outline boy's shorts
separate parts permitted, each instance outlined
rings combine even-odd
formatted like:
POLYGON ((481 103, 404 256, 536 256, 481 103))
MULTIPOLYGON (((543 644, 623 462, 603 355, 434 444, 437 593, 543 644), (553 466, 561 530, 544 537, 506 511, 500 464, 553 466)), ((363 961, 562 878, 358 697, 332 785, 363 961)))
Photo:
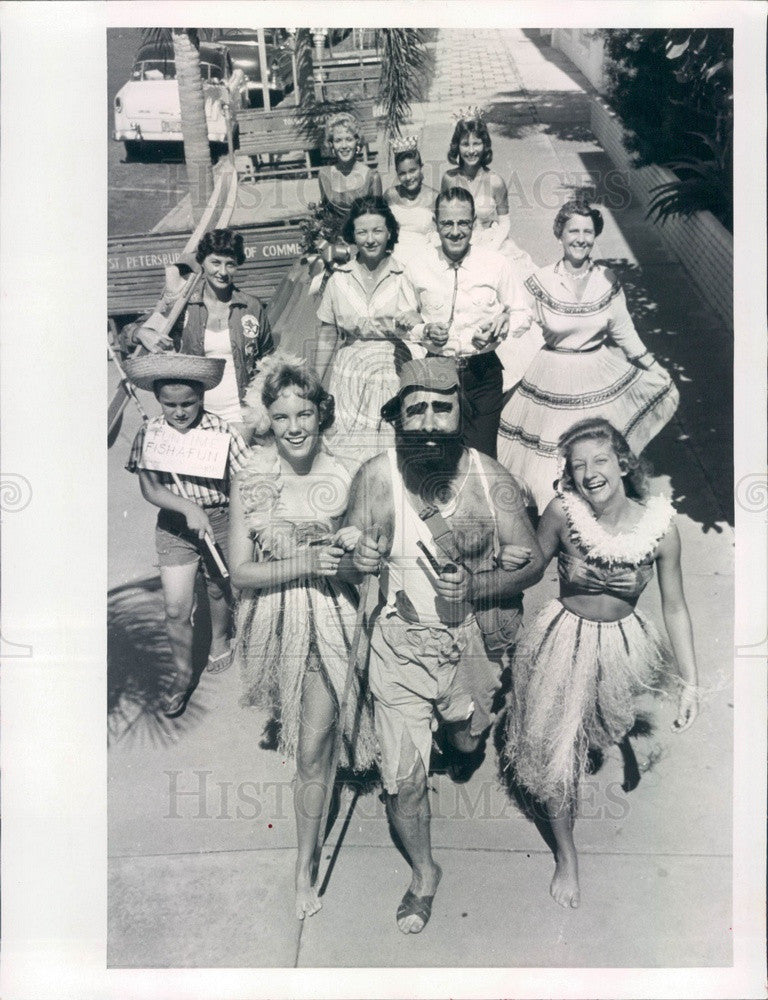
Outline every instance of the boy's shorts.
POLYGON ((471 732, 477 735, 492 722, 486 711, 499 685, 500 665, 488 657, 478 625, 474 618, 455 628, 435 628, 407 623, 397 615, 378 618, 372 628, 369 665, 369 686, 374 699, 375 729, 381 752, 381 768, 384 787, 390 795, 398 792, 398 778, 403 778, 401 755, 410 747, 420 757, 426 774, 428 774, 435 715, 450 724, 472 719, 471 732))
MULTIPOLYGON (((203 570, 207 579, 220 578, 221 574, 208 553, 207 548, 197 534, 188 529, 185 516, 174 511, 160 509, 158 516, 155 537, 155 542, 159 566, 187 565, 202 560, 203 570)), ((205 512, 211 524, 216 542, 226 562, 228 561, 228 506, 205 508, 205 512)))

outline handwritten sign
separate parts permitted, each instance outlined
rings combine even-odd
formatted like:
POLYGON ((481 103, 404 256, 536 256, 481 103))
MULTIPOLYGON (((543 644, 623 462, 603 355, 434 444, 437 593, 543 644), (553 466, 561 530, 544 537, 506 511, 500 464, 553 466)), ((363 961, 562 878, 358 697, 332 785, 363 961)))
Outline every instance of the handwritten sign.
POLYGON ((181 433, 166 423, 147 428, 142 452, 141 467, 156 471, 174 472, 181 475, 218 479, 224 479, 230 440, 229 435, 221 432, 196 429, 181 433))

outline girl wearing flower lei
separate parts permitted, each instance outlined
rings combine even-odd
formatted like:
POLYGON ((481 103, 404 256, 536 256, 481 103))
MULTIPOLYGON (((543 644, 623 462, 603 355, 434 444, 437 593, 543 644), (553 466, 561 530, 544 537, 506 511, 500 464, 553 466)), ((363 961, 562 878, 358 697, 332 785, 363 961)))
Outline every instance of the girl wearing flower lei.
MULTIPOLYGON (((247 422, 261 438, 246 468, 235 478, 231 495, 230 532, 231 582, 240 591, 236 617, 235 654, 246 686, 242 704, 267 710, 280 720, 280 750, 295 759, 297 768, 295 793, 298 854, 296 865, 296 913, 300 920, 320 909, 315 882, 314 858, 326 789, 335 778, 329 771, 355 620, 357 594, 340 567, 341 557, 356 545, 358 530, 338 527, 346 507, 351 479, 349 472, 323 445, 322 433, 333 421, 333 398, 322 387, 316 372, 299 358, 275 354, 264 361, 247 394, 247 422)), ((366 770, 374 762, 374 740, 370 707, 357 676, 344 721, 343 762, 357 770, 366 770)))
POLYGON ((549 891, 562 907, 579 906, 578 866, 573 834, 578 785, 586 770, 588 751, 621 742, 635 723, 634 697, 645 691, 658 691, 663 680, 672 677, 670 651, 652 623, 634 607, 657 566, 664 620, 678 670, 676 679, 680 686, 678 710, 672 729, 679 733, 689 728, 697 715, 697 673, 690 618, 685 599, 680 568, 680 540, 671 503, 665 496, 649 496, 646 469, 631 452, 623 436, 605 419, 593 418, 574 424, 559 440, 564 467, 556 495, 544 511, 536 537, 547 561, 557 554, 561 596, 545 605, 521 636, 513 660, 513 684, 509 702, 504 755, 518 783, 546 806, 556 843, 556 869, 549 891))

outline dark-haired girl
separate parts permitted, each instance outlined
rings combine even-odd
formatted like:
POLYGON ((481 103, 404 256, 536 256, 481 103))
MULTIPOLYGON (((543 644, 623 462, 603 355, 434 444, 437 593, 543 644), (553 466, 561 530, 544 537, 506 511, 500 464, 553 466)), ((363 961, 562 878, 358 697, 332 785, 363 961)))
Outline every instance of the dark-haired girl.
MULTIPOLYGON (((314 855, 326 791, 331 781, 330 762, 344 689, 349 649, 354 634, 356 597, 354 589, 337 578, 341 556, 354 548, 359 532, 353 528, 339 529, 352 479, 347 469, 324 445, 322 434, 333 422, 333 399, 323 388, 316 373, 302 359, 275 354, 264 361, 248 393, 246 417, 259 439, 245 468, 236 476, 231 493, 230 528, 230 560, 232 585, 240 590, 236 621, 235 653, 245 684, 244 704, 268 710, 280 720, 280 751, 296 761, 295 807, 298 841, 296 869, 296 915, 301 919, 316 912, 320 906, 315 886, 314 855)), ((373 762, 374 739, 370 712, 356 674, 343 727, 345 737, 343 763, 364 770, 373 762)))
POLYGON ((215 229, 205 234, 198 245, 194 260, 202 272, 203 280, 189 300, 169 336, 160 336, 158 328, 170 311, 185 282, 179 266, 166 267, 166 288, 152 315, 134 334, 132 343, 141 343, 150 353, 175 348, 183 353, 225 359, 224 375, 219 385, 205 394, 204 408, 243 431, 241 405, 248 385, 256 370, 258 360, 273 351, 273 341, 266 308, 258 298, 239 289, 234 281, 237 270, 245 260, 242 235, 230 229, 215 229))
POLYGON ((489 167, 493 157, 491 138, 480 109, 473 108, 461 110, 450 142, 447 160, 457 166, 446 171, 441 182, 442 191, 458 186, 466 188, 474 199, 476 218, 472 241, 474 245, 501 251, 512 260, 522 281, 535 267, 529 255, 516 244, 510 234, 510 219, 507 187, 501 176, 489 167))
MULTIPOLYGON (((676 411, 680 396, 669 375, 640 340, 627 308, 625 297, 614 272, 592 260, 592 250, 604 224, 601 213, 582 198, 566 202, 555 218, 553 230, 561 245, 562 257, 554 264, 539 269, 525 281, 530 321, 539 325, 545 342, 533 359, 502 413, 498 441, 498 459, 511 473, 523 479, 531 489, 540 513, 552 497, 557 468, 557 444, 559 436, 580 417, 603 416, 619 429, 637 455, 665 425, 676 411)), ((498 352, 504 362, 504 344, 498 352)))
POLYGON ((399 346, 404 358, 410 356, 412 350, 425 351, 416 345, 405 346, 404 339, 419 320, 414 292, 401 263, 391 254, 398 238, 399 225, 382 197, 365 197, 354 201, 342 232, 343 238, 357 249, 354 258, 345 264, 339 264, 328 281, 317 316, 320 324, 313 366, 336 399, 336 419, 331 442, 336 455, 359 464, 394 444, 394 430, 381 416, 381 406, 399 390, 394 357, 399 346))
MULTIPOLYGON (((580 901, 577 862, 573 831, 579 780, 584 776, 589 748, 605 749, 625 738, 635 721, 634 696, 661 688, 671 662, 668 648, 652 623, 636 610, 635 604, 657 568, 664 620, 677 667, 680 690, 677 714, 671 729, 681 733, 693 723, 697 713, 697 673, 690 618, 684 594, 680 564, 680 540, 670 500, 663 496, 649 496, 646 473, 621 434, 603 418, 579 421, 559 441, 564 468, 555 497, 545 509, 536 537, 547 561, 557 554, 561 596, 545 605, 519 638, 513 660, 513 683, 508 708, 505 755, 519 784, 546 806, 556 842, 556 868, 549 892, 563 907, 577 907, 580 901)), ((506 555, 502 549, 500 561, 506 569, 506 555)))
POLYGON ((404 264, 424 253, 425 248, 436 243, 437 236, 434 218, 436 191, 424 183, 423 162, 414 138, 393 141, 392 146, 395 151, 394 164, 398 182, 387 189, 384 196, 399 225, 399 235, 395 254, 404 264))

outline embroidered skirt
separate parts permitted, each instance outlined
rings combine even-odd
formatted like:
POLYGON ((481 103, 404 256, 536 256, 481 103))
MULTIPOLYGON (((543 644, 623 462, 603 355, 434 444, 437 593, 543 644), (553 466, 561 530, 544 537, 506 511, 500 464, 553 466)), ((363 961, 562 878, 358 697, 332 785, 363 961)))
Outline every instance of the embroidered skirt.
MULTIPOLYGON (((356 609, 353 590, 325 579, 309 582, 299 582, 253 592, 244 590, 237 607, 235 653, 244 685, 243 705, 258 707, 272 713, 281 724, 280 750, 295 759, 300 735, 304 676, 308 670, 319 671, 338 711, 343 698, 349 651, 353 639, 356 609)), ((367 770, 377 758, 370 699, 357 670, 354 675, 345 717, 341 764, 357 770, 367 770)))
POLYGON ((616 622, 598 622, 582 618, 566 609, 557 599, 546 604, 521 635, 512 662, 512 686, 508 701, 504 754, 518 782, 541 801, 554 797, 573 803, 579 781, 585 773, 589 748, 606 749, 623 738, 635 722, 634 697, 645 692, 660 693, 674 675, 669 647, 652 623, 637 611, 616 622))
POLYGON ((606 418, 624 435, 633 451, 638 454, 672 417, 679 403, 679 395, 668 373, 659 368, 646 370, 633 365, 618 347, 603 344, 596 351, 562 352, 544 348, 536 355, 502 413, 498 441, 498 460, 514 475, 524 480, 533 494, 540 513, 553 497, 558 458, 557 443, 560 436, 579 420, 600 416, 606 418))
POLYGON ((335 418, 333 426, 325 433, 326 442, 337 457, 357 467, 370 458, 395 445, 394 428, 381 417, 381 407, 399 391, 399 380, 396 367, 396 349, 399 363, 410 356, 409 347, 403 342, 370 339, 348 341, 338 348, 333 358, 328 388, 335 399, 335 418))

